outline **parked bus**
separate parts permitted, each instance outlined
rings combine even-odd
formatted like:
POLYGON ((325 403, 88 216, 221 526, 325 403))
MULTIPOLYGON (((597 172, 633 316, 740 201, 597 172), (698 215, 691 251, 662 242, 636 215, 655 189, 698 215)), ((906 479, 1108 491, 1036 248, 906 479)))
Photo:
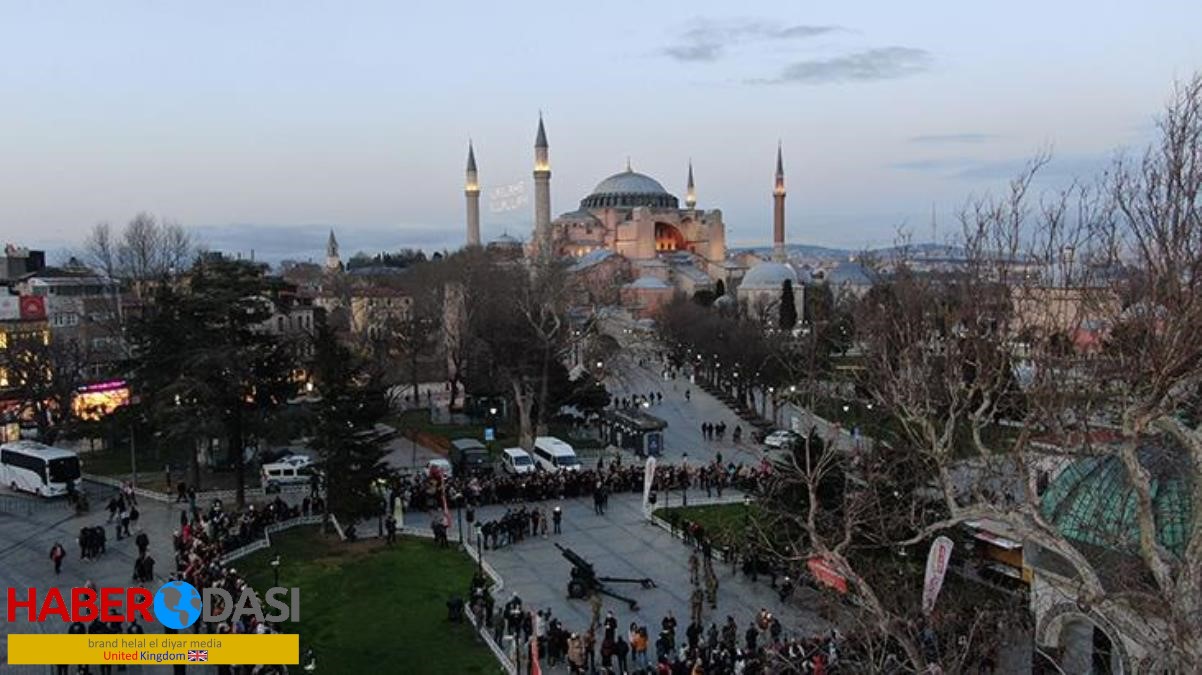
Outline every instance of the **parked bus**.
POLYGON ((29 492, 46 498, 68 494, 68 482, 78 482, 82 473, 77 453, 27 440, 21 440, 0 445, 0 483, 16 490, 29 492))

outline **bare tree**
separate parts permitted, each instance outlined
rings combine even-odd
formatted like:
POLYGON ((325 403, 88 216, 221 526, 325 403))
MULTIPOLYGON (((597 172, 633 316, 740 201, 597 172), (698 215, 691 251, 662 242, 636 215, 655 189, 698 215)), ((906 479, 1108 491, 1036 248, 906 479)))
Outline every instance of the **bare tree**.
POLYGON ((1073 589, 1078 610, 1139 646, 1146 660, 1139 666, 1191 673, 1202 669, 1202 448, 1198 403, 1202 378, 1202 234, 1198 196, 1202 181, 1202 78, 1181 87, 1161 122, 1161 139, 1138 163, 1122 160, 1097 184, 1080 183, 1037 200, 1030 196, 1032 180, 1045 158, 1039 157, 1002 197, 974 199, 961 215, 963 265, 932 272, 904 259, 894 261, 888 283, 869 292, 856 321, 866 348, 866 389, 901 429, 893 450, 913 454, 929 466, 945 515, 918 523, 914 534, 893 543, 911 545, 966 521, 985 518, 1001 524, 1025 542, 1030 553, 1054 560, 1073 589), (1114 464, 1119 487, 1133 496, 1113 516, 1066 523, 1041 487, 1049 474, 1080 459, 1114 464), (1188 505, 1182 529, 1165 531, 1164 495, 1178 484, 1188 505))

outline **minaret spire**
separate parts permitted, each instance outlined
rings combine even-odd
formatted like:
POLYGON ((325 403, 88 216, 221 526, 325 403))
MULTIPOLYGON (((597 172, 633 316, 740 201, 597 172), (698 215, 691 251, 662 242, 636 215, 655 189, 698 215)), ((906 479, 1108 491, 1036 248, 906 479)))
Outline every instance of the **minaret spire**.
POLYGON ((480 218, 479 203, 480 191, 473 142, 469 139, 469 151, 467 161, 465 181, 466 216, 466 246, 480 246, 480 218))
POLYGON ((693 167, 690 159, 688 163, 688 171, 685 203, 687 208, 691 209, 695 208, 696 202, 696 197, 693 172, 693 167))
POLYGON ((326 265, 327 271, 334 272, 338 271, 342 269, 342 265, 339 254, 339 246, 333 230, 331 228, 327 242, 326 261, 326 265))
POLYGON ((538 255, 543 256, 554 255, 550 248, 550 224, 551 220, 550 197, 549 193, 551 172, 549 161, 549 148, 541 111, 540 112, 535 147, 535 162, 533 174, 535 185, 535 223, 533 242, 533 246, 538 255))
POLYGON ((777 262, 785 262, 787 258, 785 250, 785 200, 786 196, 782 146, 778 140, 778 148, 773 196, 774 202, 774 237, 773 260, 777 262))

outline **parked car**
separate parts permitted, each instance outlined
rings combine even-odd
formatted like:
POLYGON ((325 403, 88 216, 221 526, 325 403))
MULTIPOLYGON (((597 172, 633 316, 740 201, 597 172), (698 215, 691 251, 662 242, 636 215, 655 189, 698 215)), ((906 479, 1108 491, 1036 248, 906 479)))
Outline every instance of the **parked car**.
POLYGON ((763 443, 766 447, 773 449, 787 449, 792 447, 801 440, 801 436, 795 432, 787 430, 776 430, 769 434, 764 438, 763 443))
POLYGON ((449 478, 454 475, 452 465, 447 459, 439 458, 429 459, 423 473, 428 476, 436 471, 445 477, 449 478))
POLYGON ((521 448, 507 448, 502 451, 501 463, 502 470, 508 473, 516 475, 527 473, 531 473, 535 471, 535 464, 531 455, 521 448))

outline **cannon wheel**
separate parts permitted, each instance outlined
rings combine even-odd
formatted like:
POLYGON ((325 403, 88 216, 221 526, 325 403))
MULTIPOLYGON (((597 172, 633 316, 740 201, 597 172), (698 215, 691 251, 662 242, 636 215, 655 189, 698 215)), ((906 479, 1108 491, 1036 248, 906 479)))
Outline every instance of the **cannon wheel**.
POLYGON ((636 601, 634 600, 628 600, 629 608, 632 611, 638 611, 638 605, 636 601))
POLYGON ((587 590, 585 584, 581 581, 577 579, 571 579, 568 584, 568 597, 574 599, 581 599, 585 597, 587 590))

